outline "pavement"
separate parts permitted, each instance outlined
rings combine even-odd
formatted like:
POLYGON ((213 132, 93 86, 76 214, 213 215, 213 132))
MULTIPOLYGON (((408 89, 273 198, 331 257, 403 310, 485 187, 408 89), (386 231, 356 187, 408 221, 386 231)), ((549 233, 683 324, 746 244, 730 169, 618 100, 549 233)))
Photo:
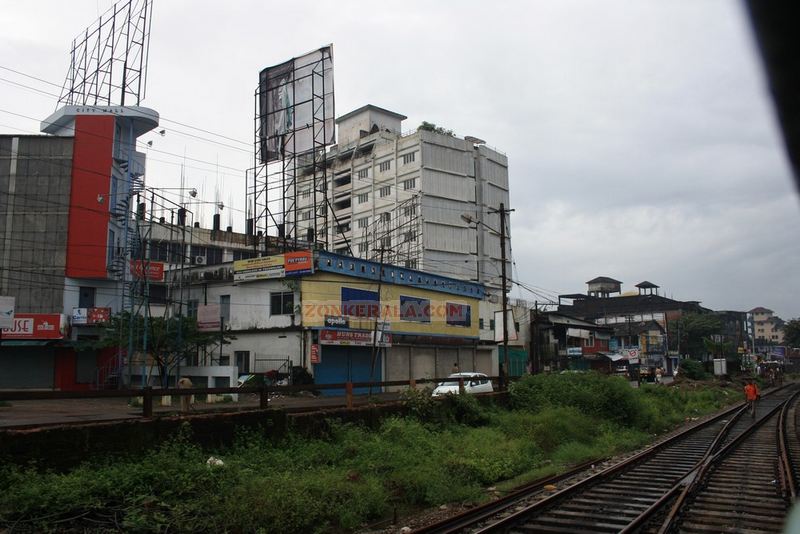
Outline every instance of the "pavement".
MULTIPOLYGON (((10 406, 0 407, 0 429, 25 429, 59 425, 135 419, 142 418, 142 407, 130 405, 127 398, 100 398, 98 399, 75 399, 10 401, 10 406)), ((278 396, 270 399, 269 404, 270 408, 285 408, 291 410, 306 410, 344 407, 346 403, 345 396, 289 397, 278 396)), ((259 401, 257 395, 241 394, 238 402, 212 403, 196 402, 188 414, 219 412, 231 412, 258 409, 259 401)), ((363 395, 354 396, 354 405, 363 405, 373 402, 387 402, 399 399, 399 393, 379 393, 371 396, 363 395)), ((180 414, 178 401, 171 406, 164 406, 154 403, 154 414, 163 416, 180 414)))
MULTIPOLYGON (((17 429, 34 428, 59 425, 135 419, 142 418, 142 407, 132 406, 127 398, 99 398, 97 399, 75 399, 11 401, 8 407, 0 406, 0 429, 17 429)), ((294 396, 277 396, 271 398, 269 404, 270 408, 284 408, 290 410, 306 410, 344 407, 346 403, 345 396, 318 396, 314 397, 294 396)), ((188 414, 222 412, 259 409, 259 396, 252 394, 240 394, 238 402, 212 403, 196 402, 188 414)), ((371 395, 354 395, 354 405, 363 405, 373 402, 387 402, 399 399, 399 393, 381 393, 371 395)), ((164 416, 181 414, 178 400, 170 406, 162 406, 155 401, 154 406, 154 414, 164 416)), ((664 385, 673 382, 673 377, 663 377, 664 385)), ((637 381, 631 381, 631 387, 637 387, 637 381)))

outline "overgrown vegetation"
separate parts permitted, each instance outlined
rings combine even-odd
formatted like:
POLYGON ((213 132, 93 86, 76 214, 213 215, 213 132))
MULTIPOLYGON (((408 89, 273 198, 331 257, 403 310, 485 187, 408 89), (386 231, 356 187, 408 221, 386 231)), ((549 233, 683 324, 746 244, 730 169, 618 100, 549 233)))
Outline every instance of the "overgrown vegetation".
POLYGON ((635 448, 685 418, 716 410, 739 396, 716 386, 690 392, 657 385, 634 390, 623 380, 587 373, 528 377, 512 386, 512 410, 488 406, 471 396, 446 396, 442 402, 432 400, 427 393, 410 392, 406 395, 409 417, 387 419, 375 432, 351 425, 334 424, 326 440, 289 436, 276 445, 255 432, 241 434, 234 445, 219 451, 205 451, 194 444, 186 430, 166 445, 134 457, 94 460, 64 475, 5 465, 0 468, 0 527, 37 531, 112 529, 140 531, 225 531, 314 532, 348 531, 391 513, 393 506, 402 509, 452 502, 478 501, 486 495, 485 487, 508 479, 522 479, 580 461, 635 448), (212 453, 225 464, 207 461, 212 453))
POLYGON ((418 126, 418 131, 421 130, 429 131, 448 136, 455 137, 453 130, 438 126, 434 123, 423 121, 419 127, 418 126))
POLYGON ((705 380, 709 376, 701 362, 693 359, 686 358, 686 359, 681 360, 680 371, 685 377, 694 380, 705 380))

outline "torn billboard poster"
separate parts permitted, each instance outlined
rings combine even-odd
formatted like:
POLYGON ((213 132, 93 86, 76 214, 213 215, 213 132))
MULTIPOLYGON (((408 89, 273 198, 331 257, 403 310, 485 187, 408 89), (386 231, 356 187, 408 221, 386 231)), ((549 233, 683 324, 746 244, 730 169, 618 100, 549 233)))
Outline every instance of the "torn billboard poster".
POLYGON ((260 159, 262 163, 277 161, 287 155, 305 153, 316 147, 335 143, 332 44, 303 55, 260 71, 258 96, 260 129, 260 159))

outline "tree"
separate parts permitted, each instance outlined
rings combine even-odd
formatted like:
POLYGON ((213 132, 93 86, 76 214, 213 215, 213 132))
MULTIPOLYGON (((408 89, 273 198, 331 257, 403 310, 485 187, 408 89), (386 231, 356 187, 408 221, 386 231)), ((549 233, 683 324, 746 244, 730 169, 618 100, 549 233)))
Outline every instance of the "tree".
POLYGON ((228 343, 234 337, 226 333, 198 331, 196 317, 151 317, 146 321, 142 315, 133 316, 127 311, 111 317, 109 321, 100 326, 101 332, 99 339, 90 343, 93 348, 121 347, 126 353, 132 341, 133 353, 149 355, 158 368, 162 387, 167 387, 169 375, 182 360, 197 353, 202 348, 228 343))
POLYGON ((785 323, 783 327, 784 333, 784 343, 788 346, 794 348, 800 347, 800 318, 794 318, 785 323))
POLYGON ((729 358, 732 354, 735 355, 733 348, 733 343, 728 341, 716 341, 712 338, 702 338, 703 345, 707 353, 712 355, 716 358, 729 358))
POLYGON ((716 334, 720 334, 722 325, 720 319, 710 314, 689 313, 682 316, 674 323, 670 323, 670 337, 678 340, 677 348, 681 354, 687 354, 696 359, 702 359, 703 356, 714 351, 707 348, 707 344, 712 336, 716 334))

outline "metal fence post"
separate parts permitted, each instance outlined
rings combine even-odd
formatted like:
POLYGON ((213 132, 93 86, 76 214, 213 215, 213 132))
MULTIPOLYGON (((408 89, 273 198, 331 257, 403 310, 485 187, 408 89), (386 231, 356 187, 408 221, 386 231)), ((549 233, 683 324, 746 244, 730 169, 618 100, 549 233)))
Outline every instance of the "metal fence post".
POLYGON ((459 394, 465 394, 464 377, 462 376, 463 377, 459 377, 459 394))
POLYGON ((262 383, 259 390, 260 408, 263 409, 268 409, 268 392, 266 384, 262 383))
POLYGON ((143 416, 148 418, 152 417, 153 413, 153 404, 152 389, 149 385, 143 389, 142 393, 143 405, 143 416))
POLYGON ((353 406, 353 383, 348 381, 346 384, 346 405, 348 409, 352 408, 353 406))
POLYGON ((410 379, 409 382, 409 388, 413 390, 417 389, 416 388, 416 380, 414 379, 410 379))

